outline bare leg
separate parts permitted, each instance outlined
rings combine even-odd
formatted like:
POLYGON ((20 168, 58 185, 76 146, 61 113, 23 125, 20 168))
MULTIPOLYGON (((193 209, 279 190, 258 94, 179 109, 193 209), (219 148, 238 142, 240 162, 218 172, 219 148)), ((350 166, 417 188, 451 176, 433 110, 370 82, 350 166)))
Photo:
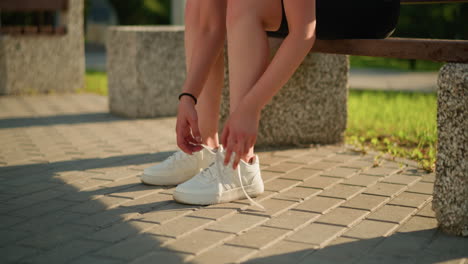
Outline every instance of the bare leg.
MULTIPOLYGON (((230 100, 230 112, 232 113, 244 96, 253 86, 263 73, 267 67, 269 62, 269 49, 267 36, 265 30, 273 31, 280 27, 282 15, 281 4, 281 0, 228 0, 227 23, 228 52, 229 60, 230 100)), ((246 156, 240 158, 247 162, 254 154, 254 149, 252 146, 246 156)))
MULTIPOLYGON (((212 66, 208 77, 199 96, 196 108, 198 115, 198 122, 201 135, 203 140, 203 144, 207 145, 213 148, 219 147, 218 130, 219 112, 220 108, 221 94, 224 83, 224 52, 222 51, 217 56, 215 63, 212 66)), ((201 6, 195 1, 187 1, 186 13, 185 44, 187 72, 191 69, 188 68, 191 64, 191 58, 194 51, 194 43, 196 38, 197 30, 199 30, 201 18, 204 14, 201 6)))

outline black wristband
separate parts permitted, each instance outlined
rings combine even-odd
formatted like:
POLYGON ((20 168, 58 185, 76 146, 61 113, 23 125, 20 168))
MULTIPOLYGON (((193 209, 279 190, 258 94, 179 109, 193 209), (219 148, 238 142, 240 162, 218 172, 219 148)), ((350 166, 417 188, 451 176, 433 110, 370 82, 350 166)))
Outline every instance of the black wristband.
POLYGON ((194 101, 196 106, 197 102, 197 98, 193 95, 189 93, 181 93, 178 98, 179 98, 179 101, 181 97, 185 95, 190 96, 194 101))

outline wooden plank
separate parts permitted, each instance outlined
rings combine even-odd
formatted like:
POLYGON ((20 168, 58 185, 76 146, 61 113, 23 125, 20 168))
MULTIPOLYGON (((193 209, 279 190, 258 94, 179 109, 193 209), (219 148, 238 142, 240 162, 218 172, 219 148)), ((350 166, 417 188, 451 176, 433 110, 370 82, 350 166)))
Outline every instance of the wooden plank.
POLYGON ((444 62, 468 62, 468 40, 452 40, 430 39, 393 38, 392 38, 385 39, 354 39, 332 40, 317 40, 311 52, 316 52, 353 55, 362 56, 385 57, 408 59, 417 59, 444 62))
POLYGON ((449 3, 468 3, 468 0, 400 0, 400 4, 437 4, 444 3, 442 4, 449 3))
POLYGON ((3 11, 47 11, 66 10, 68 7, 68 0, 0 0, 0 10, 3 11))

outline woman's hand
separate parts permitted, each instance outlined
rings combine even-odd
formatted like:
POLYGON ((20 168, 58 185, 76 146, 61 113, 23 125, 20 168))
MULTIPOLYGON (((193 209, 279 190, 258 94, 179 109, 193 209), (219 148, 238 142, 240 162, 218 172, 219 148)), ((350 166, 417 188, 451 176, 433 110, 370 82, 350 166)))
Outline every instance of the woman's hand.
POLYGON ((247 103, 240 103, 236 109, 229 117, 224 127, 221 139, 221 141, 226 150, 224 164, 227 165, 231 159, 231 155, 235 152, 235 155, 233 165, 233 169, 236 169, 239 163, 241 158, 248 154, 249 149, 255 144, 257 136, 260 117, 260 111, 247 103))
POLYGON ((193 152, 200 151, 203 147, 201 146, 202 140, 198 126, 198 118, 193 99, 187 96, 183 96, 180 100, 178 108, 177 121, 176 125, 177 143, 178 147, 188 154, 192 154, 193 152))

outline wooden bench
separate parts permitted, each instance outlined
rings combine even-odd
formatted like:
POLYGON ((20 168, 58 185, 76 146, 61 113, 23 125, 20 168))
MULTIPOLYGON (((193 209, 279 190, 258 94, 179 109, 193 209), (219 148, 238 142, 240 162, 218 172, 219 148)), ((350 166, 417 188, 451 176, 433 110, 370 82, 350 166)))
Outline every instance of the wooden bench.
POLYGON ((59 20, 58 17, 61 12, 67 11, 68 7, 68 0, 0 0, 0 34, 17 35, 32 35, 37 34, 62 35, 66 33, 66 27, 63 25, 56 25, 55 21, 59 20), (8 16, 8 15, 17 17, 34 17, 34 22, 26 23, 26 21, 19 23, 6 24, 1 20, 3 16, 8 16))

